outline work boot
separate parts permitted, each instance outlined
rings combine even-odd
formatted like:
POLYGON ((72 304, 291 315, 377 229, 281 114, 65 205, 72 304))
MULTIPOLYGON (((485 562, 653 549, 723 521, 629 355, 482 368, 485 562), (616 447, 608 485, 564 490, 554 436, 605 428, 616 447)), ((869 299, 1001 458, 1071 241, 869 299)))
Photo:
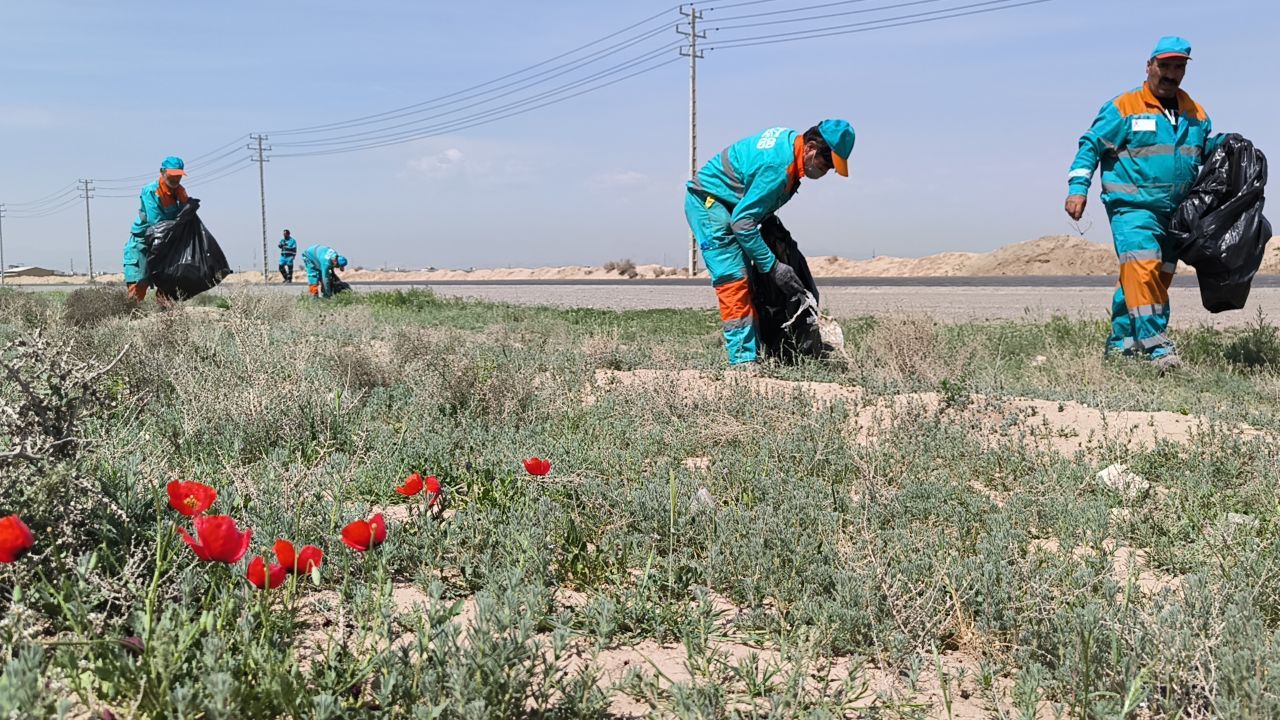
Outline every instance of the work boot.
POLYGON ((1178 355, 1171 351, 1153 358, 1151 361, 1152 366, 1162 374, 1171 372, 1181 368, 1183 363, 1178 355))

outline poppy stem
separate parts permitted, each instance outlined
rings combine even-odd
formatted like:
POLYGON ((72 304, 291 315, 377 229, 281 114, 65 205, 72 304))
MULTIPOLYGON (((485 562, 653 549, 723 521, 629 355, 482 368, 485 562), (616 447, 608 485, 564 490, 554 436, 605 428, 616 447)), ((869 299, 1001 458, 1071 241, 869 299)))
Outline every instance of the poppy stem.
POLYGON ((668 570, 668 593, 675 587, 674 576, 674 555, 675 533, 675 524, 677 489, 676 477, 673 470, 669 474, 669 491, 670 495, 669 516, 669 526, 668 530, 669 538, 669 551, 667 560, 668 570))

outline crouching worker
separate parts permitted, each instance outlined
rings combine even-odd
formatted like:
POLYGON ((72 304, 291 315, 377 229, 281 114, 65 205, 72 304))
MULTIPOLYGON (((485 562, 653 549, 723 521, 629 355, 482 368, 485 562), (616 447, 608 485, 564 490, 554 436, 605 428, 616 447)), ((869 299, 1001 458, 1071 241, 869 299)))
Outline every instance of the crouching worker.
POLYGON ((761 237, 760 224, 794 196, 803 178, 818 180, 833 169, 841 176, 848 176, 848 160, 855 142, 855 132, 846 120, 828 119, 802 133, 786 128, 774 128, 732 144, 703 166, 687 186, 685 214, 700 249, 718 299, 728 360, 731 365, 756 362, 759 357, 759 345, 746 263, 750 261, 761 274, 768 275, 781 291, 792 298, 807 291, 795 269, 777 259, 761 237))
POLYGON ((336 270, 347 266, 347 259, 331 248, 321 245, 313 245, 306 248, 301 255, 308 279, 310 295, 326 298, 330 298, 338 292, 350 289, 348 285, 337 277, 336 270))
MULTIPOLYGON (((148 229, 158 222, 175 220, 180 212, 189 202, 187 191, 181 184, 185 172, 183 159, 171 155, 162 161, 159 178, 143 187, 140 194, 140 206, 137 217, 133 224, 130 237, 124 247, 123 260, 124 274, 128 297, 137 302, 142 302, 150 285, 150 279, 147 267, 147 255, 149 248, 148 229)), ((157 291, 157 301, 165 305, 172 303, 172 299, 157 291)))

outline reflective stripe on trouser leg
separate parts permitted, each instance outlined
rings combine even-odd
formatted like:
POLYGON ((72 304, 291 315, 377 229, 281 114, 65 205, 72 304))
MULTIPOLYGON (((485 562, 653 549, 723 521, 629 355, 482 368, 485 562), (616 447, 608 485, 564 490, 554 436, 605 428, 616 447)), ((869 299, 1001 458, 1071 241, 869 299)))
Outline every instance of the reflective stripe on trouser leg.
POLYGON ((1120 287, 1114 299, 1123 303, 1113 301, 1112 318, 1112 336, 1108 342, 1108 348, 1118 348, 1123 343, 1136 350, 1158 356, 1173 350, 1173 345, 1167 334, 1169 315, 1169 290, 1176 262, 1164 262, 1167 218, 1152 211, 1125 209, 1111 213, 1111 222, 1117 255, 1120 261, 1120 287))
POLYGON ((730 214, 724 206, 714 201, 709 204, 693 193, 686 193, 686 218, 696 238, 718 299, 729 364, 752 362, 758 358, 758 341, 746 275, 746 258, 730 227, 730 214))
POLYGON ((1135 350, 1136 344, 1134 327, 1128 311, 1123 290, 1120 286, 1117 286, 1112 298, 1111 309, 1111 334, 1107 341, 1106 347, 1108 352, 1115 352, 1130 353, 1135 350))

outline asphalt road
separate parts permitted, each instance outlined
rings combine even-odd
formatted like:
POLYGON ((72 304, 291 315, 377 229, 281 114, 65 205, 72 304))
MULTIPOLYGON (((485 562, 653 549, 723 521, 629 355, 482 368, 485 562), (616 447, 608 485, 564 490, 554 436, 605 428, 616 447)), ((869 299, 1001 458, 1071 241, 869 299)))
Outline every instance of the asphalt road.
MULTIPOLYGON (((1047 320, 1055 315, 1076 318, 1108 318, 1113 283, 1095 287, 959 286, 916 285, 832 285, 819 281, 823 310, 836 317, 926 315, 948 322, 983 320, 1047 320)), ((708 283, 701 286, 565 285, 432 285, 433 290, 442 295, 469 297, 520 304, 538 304, 609 309, 716 307, 716 298, 708 283)), ((1186 327, 1207 324, 1219 327, 1243 325, 1256 319, 1256 308, 1261 307, 1270 318, 1280 318, 1280 287, 1254 288, 1247 310, 1210 314, 1202 306, 1194 281, 1177 285, 1170 291, 1174 327, 1186 327)))
MULTIPOLYGON (((1054 278, 1001 277, 997 278, 831 278, 818 280, 824 311, 837 317, 876 315, 928 315, 945 322, 1022 319, 1043 320, 1060 315, 1075 318, 1106 318, 1114 280, 1100 277, 1054 278)), ((618 310, 665 308, 715 308, 717 299, 707 281, 673 279, 642 281, 518 281, 403 283, 353 283, 355 291, 407 289, 427 286, 439 294, 521 304, 584 307, 618 310)), ((1171 291, 1174 325, 1183 327, 1207 324, 1219 327, 1236 326, 1255 321, 1258 307, 1270 318, 1280 318, 1280 276, 1257 277, 1247 309, 1213 315, 1202 308, 1194 278, 1180 275, 1171 291)), ((305 293, 305 285, 226 285, 212 292, 232 294, 246 292, 305 293)), ((72 290, 75 286, 29 285, 24 290, 72 290)))

